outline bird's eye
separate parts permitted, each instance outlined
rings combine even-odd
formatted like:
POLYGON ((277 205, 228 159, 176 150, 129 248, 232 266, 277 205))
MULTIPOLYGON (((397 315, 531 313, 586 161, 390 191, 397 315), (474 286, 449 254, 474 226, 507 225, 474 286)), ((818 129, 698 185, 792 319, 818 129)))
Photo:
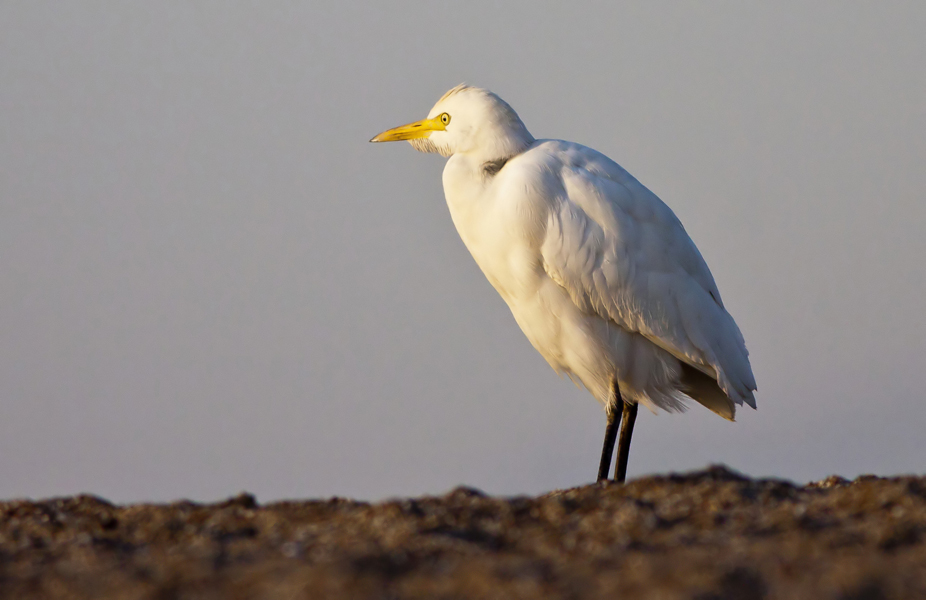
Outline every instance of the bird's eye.
POLYGON ((448 125, 451 119, 450 115, 446 113, 442 113, 440 116, 440 120, 443 125, 448 125))

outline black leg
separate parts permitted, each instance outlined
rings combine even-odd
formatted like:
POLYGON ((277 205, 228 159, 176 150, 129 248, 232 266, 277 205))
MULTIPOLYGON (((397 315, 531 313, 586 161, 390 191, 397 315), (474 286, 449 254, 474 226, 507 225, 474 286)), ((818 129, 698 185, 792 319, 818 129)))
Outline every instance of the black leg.
POLYGON ((617 482, 623 483, 626 478, 626 472, 629 454, 631 439, 638 408, 638 404, 623 403, 623 419, 618 446, 617 458, 614 477, 617 482))
POLYGON ((623 404, 616 381, 612 384, 615 398, 614 406, 609 407, 607 415, 607 424, 599 468, 597 481, 600 482, 606 480, 609 472, 616 438, 621 419, 621 407, 623 404))
POLYGON ((607 424, 600 462, 597 481, 600 482, 606 480, 609 472, 616 439, 622 414, 618 408, 613 408, 608 412, 607 419, 607 424))

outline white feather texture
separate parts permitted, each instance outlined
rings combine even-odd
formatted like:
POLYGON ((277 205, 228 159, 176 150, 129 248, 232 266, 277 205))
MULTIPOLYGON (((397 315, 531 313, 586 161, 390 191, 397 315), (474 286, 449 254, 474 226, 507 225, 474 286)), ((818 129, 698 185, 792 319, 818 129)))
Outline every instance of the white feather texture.
POLYGON ((504 300, 529 340, 554 369, 580 382, 611 411, 613 407, 612 382, 616 380, 624 400, 671 411, 683 410, 690 397, 730 420, 735 416, 735 405, 755 405, 756 384, 741 331, 724 307, 717 287, 704 259, 671 209, 615 162, 595 150, 570 142, 534 139, 513 109, 490 91, 460 85, 446 94, 431 110, 429 119, 447 112, 451 120, 444 131, 433 131, 427 138, 411 140, 416 149, 449 155, 443 174, 443 186, 453 222, 479 267, 504 300))

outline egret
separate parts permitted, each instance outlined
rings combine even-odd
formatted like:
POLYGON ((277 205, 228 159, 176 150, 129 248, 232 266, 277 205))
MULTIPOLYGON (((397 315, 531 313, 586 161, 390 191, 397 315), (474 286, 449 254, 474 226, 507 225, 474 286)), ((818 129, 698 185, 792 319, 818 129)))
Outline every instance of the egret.
POLYGON ((686 410, 686 401, 693 400, 732 422, 737 404, 755 407, 756 384, 742 333, 725 307, 706 262, 672 210, 613 160, 590 148, 566 141, 533 138, 515 111, 497 95, 486 90, 461 84, 442 96, 425 119, 379 133, 370 142, 408 140, 417 151, 436 153, 448 158, 442 176, 445 197, 457 232, 488 280, 505 301, 527 339, 555 370, 582 384, 605 408, 607 422, 597 480, 607 480, 619 427, 614 479, 623 483, 638 405, 673 412, 686 410))

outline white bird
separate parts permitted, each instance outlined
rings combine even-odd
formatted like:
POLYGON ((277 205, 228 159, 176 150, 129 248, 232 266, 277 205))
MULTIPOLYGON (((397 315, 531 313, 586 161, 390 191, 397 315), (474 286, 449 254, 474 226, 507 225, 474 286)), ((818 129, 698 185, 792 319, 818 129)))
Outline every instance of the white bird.
POLYGON ((619 165, 598 151, 575 143, 533 138, 513 108, 489 90, 460 85, 443 94, 426 119, 379 133, 371 142, 408 140, 416 150, 449 156, 443 172, 443 188, 453 221, 462 240, 487 278, 505 301, 529 341, 556 371, 582 383, 606 408, 607 426, 597 480, 607 479, 619 423, 623 419, 614 478, 624 481, 632 431, 640 402, 652 410, 682 411, 690 398, 732 422, 736 405, 756 406, 753 391, 757 389, 742 333, 724 306, 711 273, 699 251, 671 209, 619 165))

